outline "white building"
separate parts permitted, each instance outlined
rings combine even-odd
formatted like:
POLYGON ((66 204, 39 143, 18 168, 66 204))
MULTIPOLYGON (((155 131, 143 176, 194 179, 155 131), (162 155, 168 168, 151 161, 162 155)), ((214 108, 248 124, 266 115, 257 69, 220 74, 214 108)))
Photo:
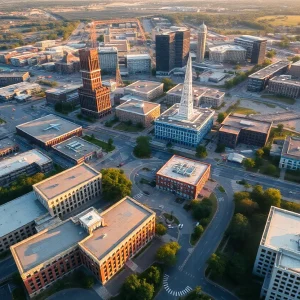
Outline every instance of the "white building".
POLYGON ((206 46, 207 31, 207 27, 204 23, 199 27, 198 38, 197 55, 196 62, 199 63, 203 62, 205 54, 206 46))
POLYGON ((253 271, 255 275, 265 278, 261 292, 261 297, 265 297, 266 300, 277 300, 281 299, 287 300, 300 299, 300 241, 299 237, 300 221, 300 214, 299 214, 275 207, 271 207, 258 251, 253 271))
POLYGON ((115 73, 116 71, 117 66, 118 62, 118 49, 115 47, 100 47, 98 48, 98 52, 100 67, 102 72, 115 73))
POLYGON ((295 137, 287 136, 282 149, 280 162, 279 163, 279 167, 281 168, 293 170, 300 170, 300 139, 299 137, 295 137))
POLYGON ((149 54, 131 54, 125 56, 126 60, 126 64, 128 71, 129 74, 150 74, 151 70, 151 58, 149 54))
POLYGON ((222 46, 217 46, 209 48, 209 60, 216 62, 222 63, 225 62, 237 63, 242 62, 246 60, 246 53, 247 53, 246 49, 240 46, 234 45, 220 45, 222 46))

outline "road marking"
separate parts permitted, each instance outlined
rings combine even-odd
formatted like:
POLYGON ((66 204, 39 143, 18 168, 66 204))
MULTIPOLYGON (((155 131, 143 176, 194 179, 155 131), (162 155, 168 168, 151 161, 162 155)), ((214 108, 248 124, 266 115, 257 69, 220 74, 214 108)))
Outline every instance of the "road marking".
MULTIPOLYGON (((167 293, 175 297, 179 296, 183 296, 187 294, 191 291, 192 291, 192 288, 188 286, 183 290, 179 291, 172 290, 168 285, 168 283, 169 275, 165 274, 164 275, 163 286, 167 293)), ((188 275, 192 276, 192 275, 185 272, 188 275)))
POLYGON ((132 197, 137 200, 138 199, 140 199, 143 195, 143 194, 141 191, 140 193, 135 195, 135 196, 132 197))
POLYGON ((224 200, 224 198, 222 197, 218 198, 217 198, 219 202, 225 201, 224 200))

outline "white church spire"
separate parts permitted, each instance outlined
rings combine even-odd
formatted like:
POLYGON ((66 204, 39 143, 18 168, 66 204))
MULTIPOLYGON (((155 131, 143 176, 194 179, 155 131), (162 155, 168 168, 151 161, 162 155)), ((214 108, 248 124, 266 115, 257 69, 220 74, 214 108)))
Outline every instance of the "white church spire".
POLYGON ((193 111, 193 98, 192 79, 192 75, 193 77, 192 70, 192 64, 191 55, 189 55, 188 61, 187 63, 185 77, 183 89, 181 99, 179 106, 179 109, 177 117, 186 120, 190 120, 193 116, 194 112, 193 111))

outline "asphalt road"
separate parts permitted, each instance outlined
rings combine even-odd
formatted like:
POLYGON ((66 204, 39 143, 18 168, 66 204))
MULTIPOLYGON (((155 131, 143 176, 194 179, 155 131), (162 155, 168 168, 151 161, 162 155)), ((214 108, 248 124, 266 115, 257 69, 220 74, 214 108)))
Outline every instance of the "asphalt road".
POLYGON ((11 276, 13 273, 18 272, 17 267, 12 256, 11 256, 6 259, 1 261, 0 262, 0 282, 2 282, 11 276))

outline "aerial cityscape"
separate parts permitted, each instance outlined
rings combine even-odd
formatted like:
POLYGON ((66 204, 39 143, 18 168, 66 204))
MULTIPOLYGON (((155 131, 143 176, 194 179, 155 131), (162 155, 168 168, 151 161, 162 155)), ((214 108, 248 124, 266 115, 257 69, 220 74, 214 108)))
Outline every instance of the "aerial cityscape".
POLYGON ((233 0, 136 2, 131 0, 125 2, 94 0, 13 0, 0 3, 0 300, 174 300, 300 300, 300 2, 292 0, 233 0))

